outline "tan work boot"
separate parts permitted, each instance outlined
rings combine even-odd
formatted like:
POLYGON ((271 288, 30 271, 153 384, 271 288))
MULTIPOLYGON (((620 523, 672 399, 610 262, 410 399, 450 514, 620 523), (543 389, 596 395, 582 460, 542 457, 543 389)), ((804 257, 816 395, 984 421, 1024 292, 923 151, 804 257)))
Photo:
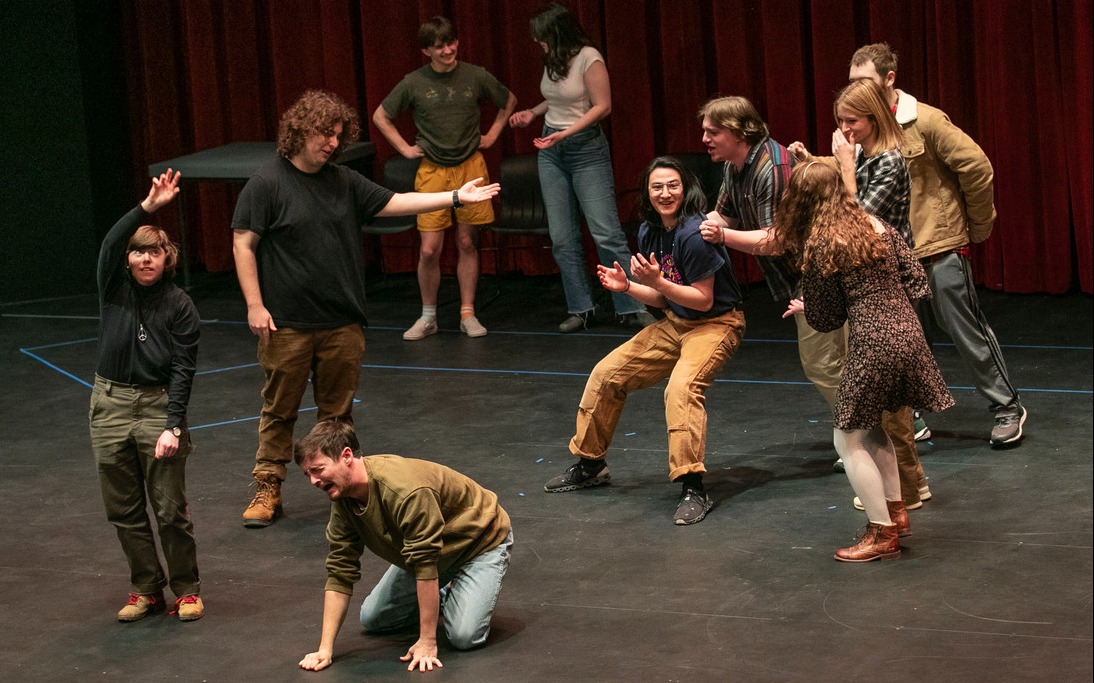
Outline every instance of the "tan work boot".
POLYGON ((148 614, 162 611, 165 607, 164 600, 162 593, 145 595, 130 593, 128 602, 117 614, 117 619, 122 622, 132 622, 145 618, 148 614))
POLYGON ((245 527, 252 528, 260 528, 270 526, 281 511, 282 502, 281 493, 281 483, 274 474, 265 473, 255 474, 255 493, 253 498, 243 514, 243 522, 245 527))
POLYGON ((175 609, 171 614, 177 614, 180 621, 191 621, 199 619, 204 615, 204 606, 200 596, 192 594, 178 598, 175 603, 175 609))

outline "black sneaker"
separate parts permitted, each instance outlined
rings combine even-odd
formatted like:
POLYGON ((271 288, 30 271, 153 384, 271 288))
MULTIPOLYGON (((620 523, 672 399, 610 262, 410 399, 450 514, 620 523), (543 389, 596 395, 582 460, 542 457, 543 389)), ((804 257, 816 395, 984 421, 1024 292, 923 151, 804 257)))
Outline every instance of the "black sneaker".
POLYGON ((706 493, 689 488, 684 490, 677 507, 675 518, 675 525, 685 525, 694 524, 702 521, 707 513, 713 506, 713 502, 706 493))
POLYGON ((545 492, 563 492, 602 485, 609 483, 611 476, 605 462, 581 459, 562 474, 551 479, 544 486, 545 492))

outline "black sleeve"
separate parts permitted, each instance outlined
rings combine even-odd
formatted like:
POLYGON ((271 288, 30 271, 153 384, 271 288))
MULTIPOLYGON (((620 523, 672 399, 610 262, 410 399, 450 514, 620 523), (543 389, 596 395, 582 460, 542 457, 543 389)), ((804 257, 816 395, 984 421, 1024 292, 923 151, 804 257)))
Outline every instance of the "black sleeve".
POLYGON ((101 246, 97 268, 97 281, 100 301, 105 301, 108 293, 118 286, 124 279, 126 249, 129 240, 140 226, 149 222, 151 215, 145 212, 138 203, 136 207, 120 218, 107 234, 101 246))

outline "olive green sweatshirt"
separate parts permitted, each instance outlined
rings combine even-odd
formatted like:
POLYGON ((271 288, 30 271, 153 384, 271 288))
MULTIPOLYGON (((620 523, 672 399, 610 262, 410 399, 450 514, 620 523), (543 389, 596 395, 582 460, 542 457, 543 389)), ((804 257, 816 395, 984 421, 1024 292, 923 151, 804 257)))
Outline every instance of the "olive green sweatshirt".
POLYGON ((326 561, 328 576, 325 589, 351 595, 355 583, 361 579, 360 558, 365 548, 394 565, 409 571, 419 580, 431 580, 495 547, 506 538, 510 530, 510 519, 498 503, 497 496, 464 475, 437 463, 391 455, 374 455, 361 457, 368 475, 369 498, 365 504, 350 498, 332 502, 327 534, 330 549, 326 561))

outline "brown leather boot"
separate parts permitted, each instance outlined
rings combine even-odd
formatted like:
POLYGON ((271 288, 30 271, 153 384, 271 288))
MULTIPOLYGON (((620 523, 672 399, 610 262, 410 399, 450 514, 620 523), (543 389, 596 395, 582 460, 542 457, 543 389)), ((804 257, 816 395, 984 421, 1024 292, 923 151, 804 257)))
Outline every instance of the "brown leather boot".
POLYGON ((262 528, 271 525, 281 510, 282 503, 281 492, 281 482, 275 475, 267 473, 260 473, 255 475, 255 493, 253 498, 243 514, 243 522, 245 527, 252 528, 262 528))
POLYGON ((908 510, 905 506, 903 500, 886 500, 885 505, 889 510, 889 517, 896 526, 896 534, 902 538, 911 535, 911 524, 908 520, 908 510))
POLYGON ((912 533, 906 507, 904 501, 891 501, 887 500, 886 503, 892 523, 896 526, 899 537, 906 537, 911 535, 912 533))
POLYGON ((885 526, 870 522, 856 545, 835 551, 834 558, 839 561, 857 563, 867 562, 879 559, 894 559, 899 557, 901 552, 898 539, 898 534, 896 525, 885 526))

